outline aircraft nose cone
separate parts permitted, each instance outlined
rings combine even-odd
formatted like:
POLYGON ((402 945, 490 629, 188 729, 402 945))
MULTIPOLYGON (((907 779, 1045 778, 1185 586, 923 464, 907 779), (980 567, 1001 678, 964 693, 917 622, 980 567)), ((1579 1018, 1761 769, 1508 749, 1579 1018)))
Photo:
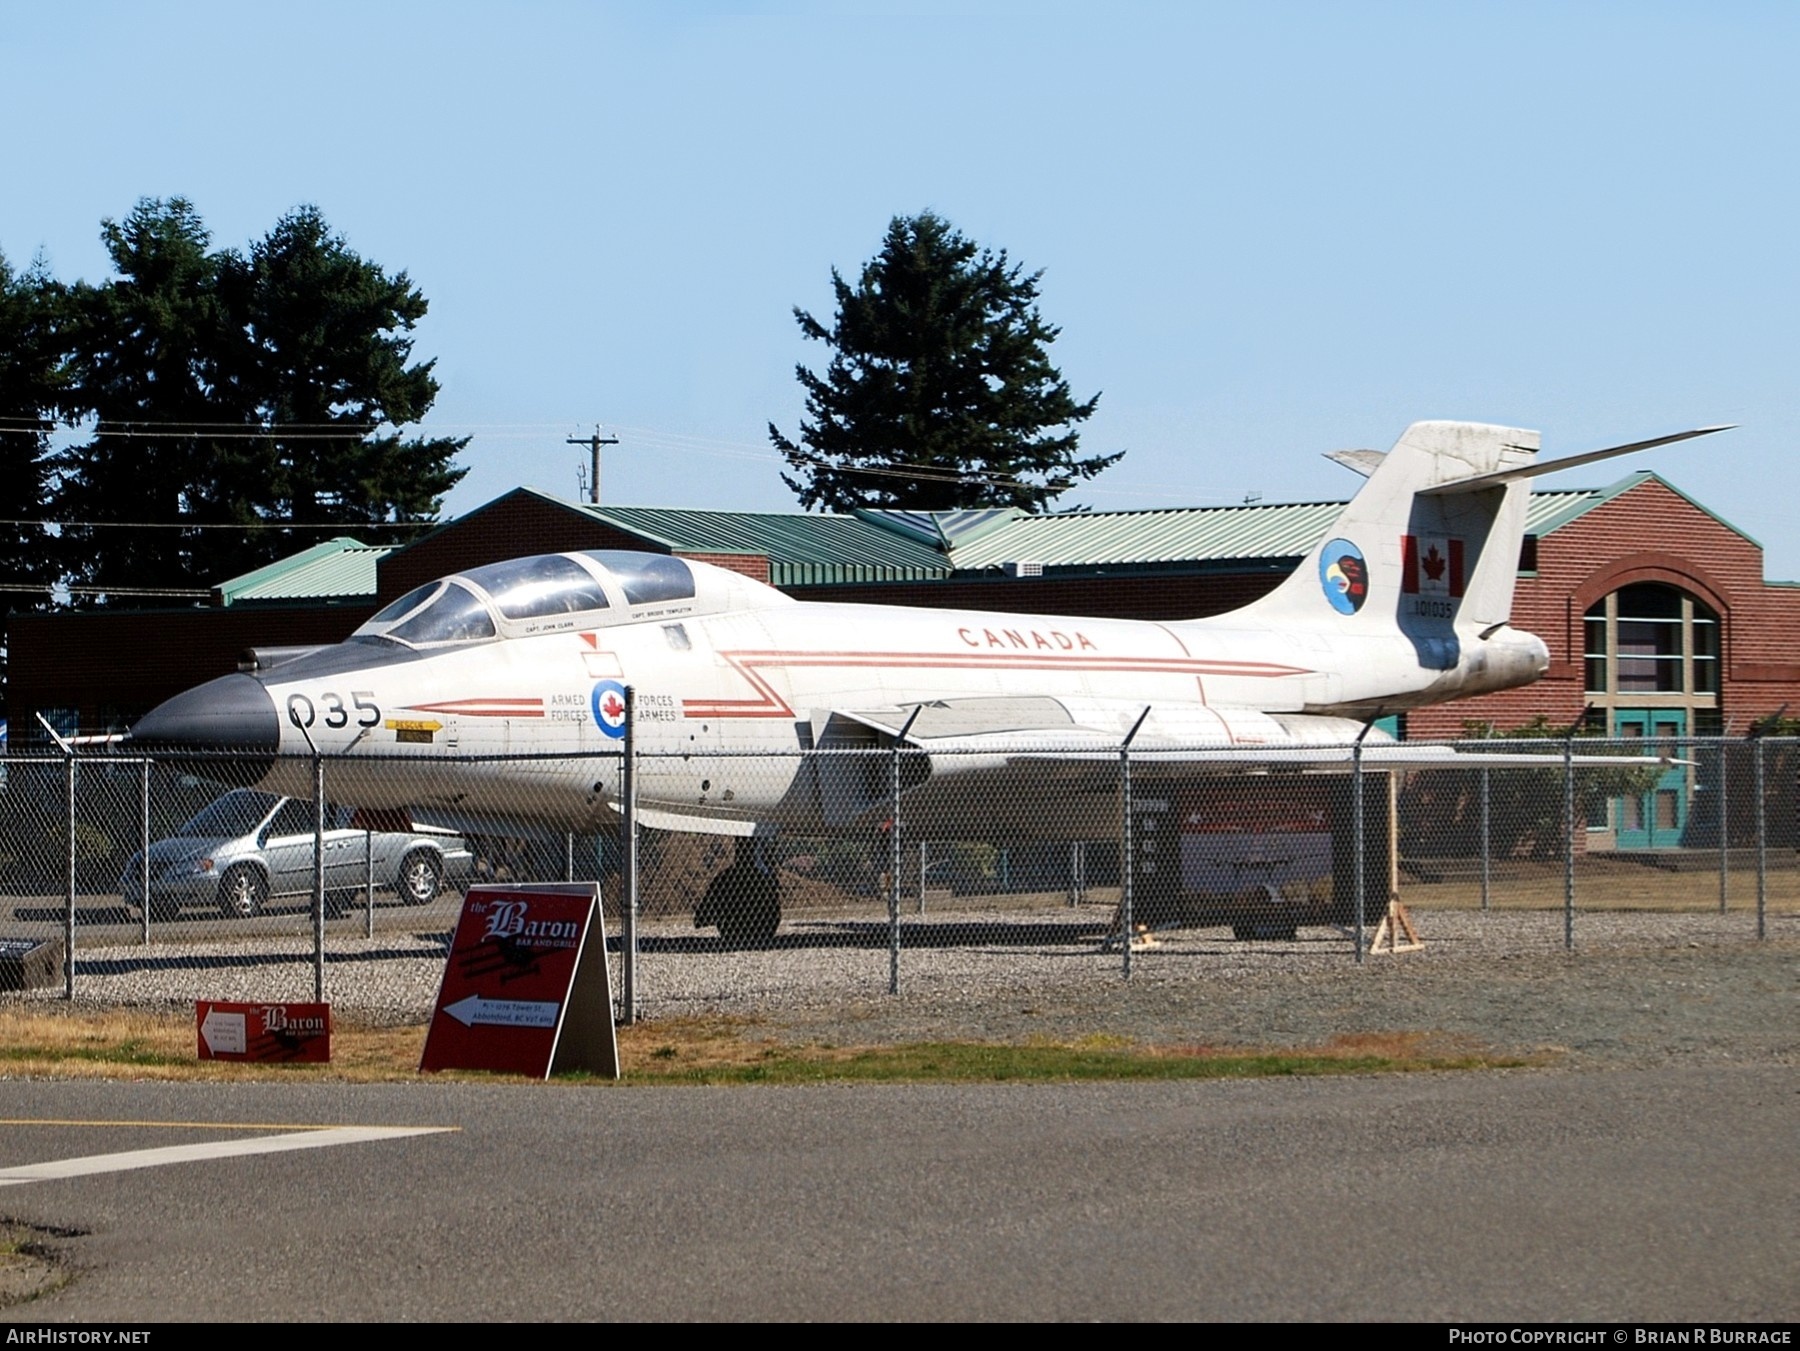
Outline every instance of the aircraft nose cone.
POLYGON ((132 744, 150 749, 231 750, 273 752, 279 748, 280 722, 273 701, 262 684, 246 674, 231 674, 211 681, 161 703, 132 727, 130 734, 132 744))

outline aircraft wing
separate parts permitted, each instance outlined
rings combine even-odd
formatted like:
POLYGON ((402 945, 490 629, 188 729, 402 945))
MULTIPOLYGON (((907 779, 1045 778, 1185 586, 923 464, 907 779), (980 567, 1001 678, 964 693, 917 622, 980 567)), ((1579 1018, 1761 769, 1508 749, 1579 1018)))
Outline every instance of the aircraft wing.
MULTIPOLYGON (((863 756, 816 756, 818 796, 827 824, 842 824, 886 812, 892 791, 891 775, 876 771, 867 751, 902 749, 899 768, 910 819, 926 813, 935 832, 975 823, 1010 826, 1015 833, 1057 839, 1089 828, 1104 801, 1116 802, 1119 766, 1128 735, 1133 782, 1144 786, 1209 776, 1350 773, 1358 756, 1353 744, 1365 728, 1355 720, 1317 715, 1271 715, 1252 710, 1178 708, 1159 718, 1158 711, 1114 701, 1073 701, 1026 696, 1015 699, 978 698, 885 709, 834 710, 814 717, 816 747, 823 751, 863 751, 863 756)), ((1360 757, 1365 772, 1434 769, 1560 769, 1566 760, 1562 742, 1484 751, 1436 744, 1399 742, 1371 731, 1363 740, 1360 757)), ((1579 754, 1569 757, 1577 767, 1621 769, 1665 765, 1663 756, 1579 754)))
MULTIPOLYGON (((1564 763, 1563 742, 1547 740, 1522 751, 1518 742, 1503 742, 1493 751, 1430 743, 1396 742, 1383 733, 1365 734, 1364 724, 1348 718, 1231 708, 1148 710, 1141 704, 1100 700, 1066 701, 1045 697, 954 699, 888 709, 831 711, 815 744, 824 749, 890 749, 899 737, 907 749, 944 757, 1000 758, 1043 763, 1117 761, 1127 742, 1134 762, 1179 766, 1185 772, 1265 772, 1276 769, 1348 772, 1356 757, 1355 742, 1362 740, 1361 759, 1367 769, 1540 768, 1564 763)), ((1571 757, 1578 767, 1614 767, 1671 763, 1667 756, 1580 754, 1571 757)))

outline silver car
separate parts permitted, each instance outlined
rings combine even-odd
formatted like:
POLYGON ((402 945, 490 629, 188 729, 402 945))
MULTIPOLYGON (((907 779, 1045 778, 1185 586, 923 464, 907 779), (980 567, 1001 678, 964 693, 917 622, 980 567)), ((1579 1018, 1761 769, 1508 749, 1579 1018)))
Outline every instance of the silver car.
MULTIPOLYGON (((216 799, 167 838, 152 843, 148 851, 149 899, 152 914, 171 918, 186 904, 214 904, 227 917, 248 918, 260 914, 273 897, 309 896, 313 889, 314 811, 312 802, 241 788, 216 799)), ((462 836, 428 830, 364 829, 351 808, 327 803, 323 836, 326 896, 333 909, 341 908, 343 896, 360 892, 372 877, 375 886, 392 889, 404 905, 425 905, 437 897, 446 880, 466 877, 471 855, 462 836)), ((133 907, 143 904, 145 856, 141 851, 128 860, 118 885, 125 903, 133 907)))

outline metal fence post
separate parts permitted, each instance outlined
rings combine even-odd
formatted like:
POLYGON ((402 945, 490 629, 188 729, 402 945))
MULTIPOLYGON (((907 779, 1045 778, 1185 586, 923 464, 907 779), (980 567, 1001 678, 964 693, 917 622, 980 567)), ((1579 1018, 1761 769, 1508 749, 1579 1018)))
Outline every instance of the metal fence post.
MULTIPOLYGON (((889 877, 888 894, 890 977, 888 990, 890 994, 898 994, 901 933, 899 914, 901 851, 901 753, 903 744, 924 705, 918 704, 907 718, 894 740, 890 766, 889 877)), ((921 907, 923 894, 923 879, 921 875, 921 907)))
POLYGON ((1565 948, 1572 951, 1575 886, 1575 807, 1573 749, 1573 729, 1564 742, 1564 824, 1565 828, 1564 871, 1564 898, 1565 948))
POLYGON ((142 911, 141 928, 141 941, 147 945, 150 939, 151 885, 150 832, 150 778, 151 762, 146 758, 140 765, 139 804, 140 852, 141 867, 140 886, 142 911))
POLYGON ((1132 969, 1132 944, 1134 933, 1135 837, 1133 825, 1133 792, 1129 751, 1132 743, 1151 711, 1146 705, 1120 745, 1120 774, 1122 813, 1121 834, 1121 895, 1119 911, 1123 977, 1129 979, 1132 969))
POLYGON ((1352 823, 1354 880, 1353 886, 1354 906, 1354 958, 1359 965, 1365 960, 1366 876, 1365 804, 1363 774, 1363 742, 1360 734, 1352 747, 1352 823))
POLYGON ((1754 749, 1755 798, 1757 812, 1756 835, 1757 907, 1757 936, 1760 941, 1766 938, 1766 914, 1767 874, 1766 859, 1768 806, 1766 796, 1764 746, 1763 737, 1755 738, 1754 749))
POLYGON ((1718 744, 1716 784, 1718 803, 1719 846, 1719 907, 1721 915, 1727 912, 1728 886, 1729 821, 1727 809, 1728 758, 1729 746, 1722 738, 1718 744))
POLYGON ((638 1016, 637 968, 638 944, 638 863, 635 686, 627 685, 624 691, 626 705, 623 752, 621 764, 621 966, 620 1023, 634 1025, 638 1016))
POLYGON ((365 828, 365 938, 373 938, 374 881, 373 860, 373 828, 365 828))
POLYGON ((76 850, 76 765, 73 747, 65 747, 65 801, 66 855, 64 926, 64 998, 72 1001, 74 986, 75 944, 76 850))
POLYGON ((1484 766, 1480 772, 1480 847, 1481 863, 1480 886, 1480 908, 1483 912, 1490 910, 1491 810, 1491 797, 1490 770, 1484 766))
POLYGON ((324 962, 325 860, 324 856, 325 808, 323 758, 315 753, 312 760, 314 824, 312 916, 313 938, 314 1002, 324 1003, 324 962))

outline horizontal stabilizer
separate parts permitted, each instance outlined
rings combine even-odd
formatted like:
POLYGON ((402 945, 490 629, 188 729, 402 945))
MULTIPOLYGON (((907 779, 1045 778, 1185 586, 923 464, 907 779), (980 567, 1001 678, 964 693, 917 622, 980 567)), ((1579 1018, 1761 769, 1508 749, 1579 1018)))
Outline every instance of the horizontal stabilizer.
POLYGON ((1561 458, 1506 468, 1495 472, 1462 478, 1419 489, 1420 496, 1472 492, 1501 486, 1643 450, 1732 429, 1737 424, 1722 424, 1561 458))
POLYGON ((1369 449, 1348 449, 1332 452, 1327 452, 1325 457, 1341 465, 1366 478, 1372 475, 1385 457, 1386 452, 1369 449))

